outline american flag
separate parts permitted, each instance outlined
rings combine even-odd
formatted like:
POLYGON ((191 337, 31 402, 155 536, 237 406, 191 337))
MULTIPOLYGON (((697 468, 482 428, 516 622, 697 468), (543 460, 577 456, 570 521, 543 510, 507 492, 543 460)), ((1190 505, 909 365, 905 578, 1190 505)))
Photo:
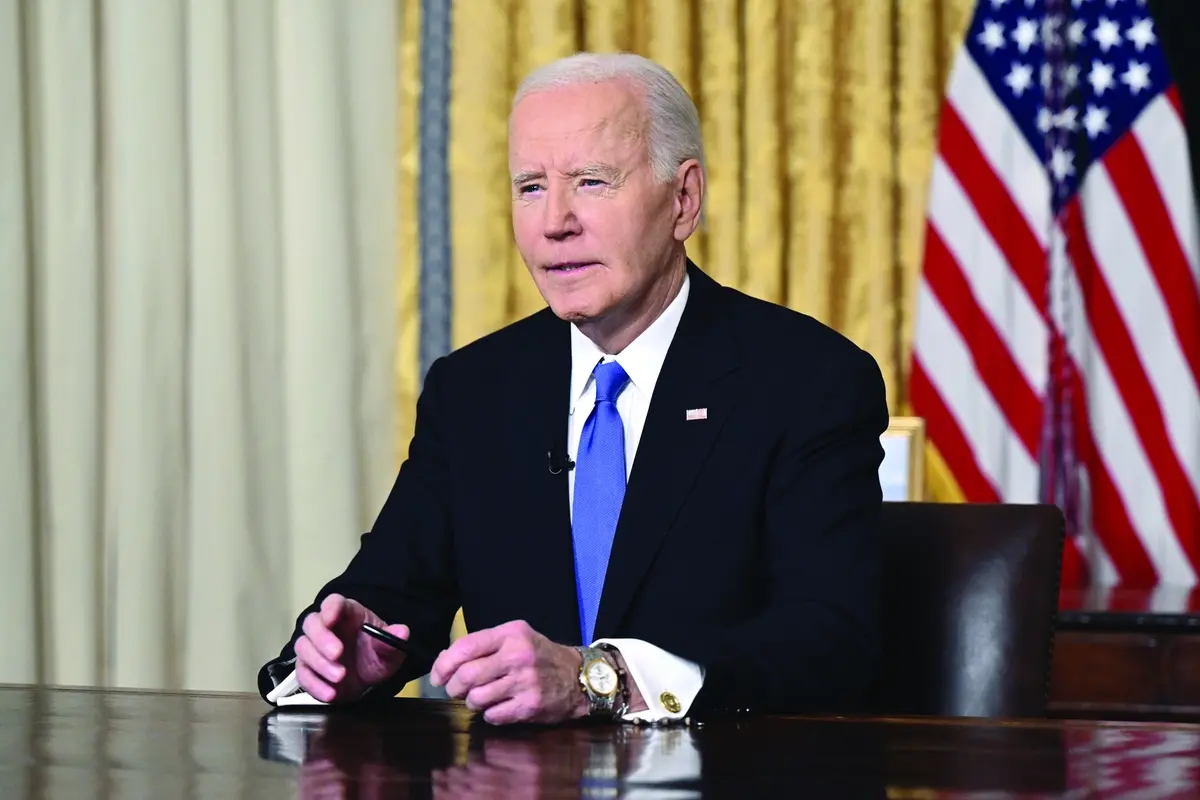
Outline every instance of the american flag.
POLYGON ((1056 502, 1065 510, 1071 534, 1064 557, 1064 583, 1091 581, 1136 586, 1193 586, 1200 571, 1200 293, 1197 289, 1197 224, 1183 113, 1153 19, 1144 0, 982 0, 978 4, 951 74, 939 121, 939 141, 931 178, 923 269, 918 289, 910 393, 914 413, 925 418, 929 437, 969 502, 1056 502))

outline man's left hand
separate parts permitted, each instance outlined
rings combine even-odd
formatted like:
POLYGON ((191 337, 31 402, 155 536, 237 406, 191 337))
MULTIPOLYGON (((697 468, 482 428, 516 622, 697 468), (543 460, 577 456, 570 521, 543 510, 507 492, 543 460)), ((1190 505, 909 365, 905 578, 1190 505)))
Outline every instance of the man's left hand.
POLYGON ((430 681, 435 686, 444 686, 450 698, 464 699, 469 709, 483 712, 484 719, 491 724, 505 724, 521 722, 554 723, 587 716, 589 704, 578 680, 581 658, 575 648, 555 643, 535 631, 525 621, 515 621, 462 636, 438 656, 430 672, 430 681))

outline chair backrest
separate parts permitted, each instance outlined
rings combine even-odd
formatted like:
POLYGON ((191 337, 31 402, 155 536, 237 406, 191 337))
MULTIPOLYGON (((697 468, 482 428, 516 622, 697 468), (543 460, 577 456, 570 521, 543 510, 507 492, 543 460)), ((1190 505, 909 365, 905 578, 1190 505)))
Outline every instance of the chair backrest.
POLYGON ((1058 600, 1064 521, 1059 508, 1049 505, 901 503, 884 503, 882 516, 885 552, 882 600, 883 652, 880 673, 871 704, 872 713, 978 717, 1037 717, 1045 714, 1052 656, 1054 622, 1058 600))

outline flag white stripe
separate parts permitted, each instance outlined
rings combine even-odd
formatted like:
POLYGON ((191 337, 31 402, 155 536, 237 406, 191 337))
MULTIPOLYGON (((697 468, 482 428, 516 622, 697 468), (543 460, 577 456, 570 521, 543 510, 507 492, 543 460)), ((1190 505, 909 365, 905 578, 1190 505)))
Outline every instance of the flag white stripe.
POLYGON ((1174 537, 1157 477, 1137 435, 1127 409, 1113 379, 1107 363, 1092 334, 1092 323, 1086 317, 1076 273, 1061 251, 1057 243, 1062 237, 1056 235, 1056 259, 1068 264, 1066 294, 1071 303, 1069 314, 1063 316, 1061 304, 1062 294, 1055 294, 1054 318, 1062 330, 1069 330, 1068 349, 1076 366, 1084 380, 1090 426, 1096 449, 1129 516, 1131 524, 1162 581, 1190 585, 1196 580, 1189 562, 1174 537))
POLYGON ((1177 112, 1166 96, 1161 94, 1148 105, 1133 125, 1133 132, 1148 163, 1151 174, 1164 201, 1178 240, 1189 263, 1194 279, 1199 281, 1197 215, 1192 176, 1187 159, 1188 147, 1187 133, 1177 112))
POLYGON ((982 381, 968 349, 926 281, 922 277, 917 292, 917 325, 914 348, 930 381, 959 427, 983 474, 996 489, 1002 501, 1017 503, 1036 502, 1038 493, 1038 466, 1009 425, 993 397, 982 381))
MULTIPOLYGON (((1095 584, 1105 585, 1119 583, 1121 576, 1115 564, 1099 537, 1093 535, 1084 537, 1077 537, 1077 545, 1084 560, 1088 566, 1091 581, 1095 584)), ((1077 466, 1081 503, 1079 525, 1082 531, 1094 531, 1094 521, 1089 499, 1090 495, 1091 476, 1087 464, 1080 462, 1077 466)))
POLYGON ((952 104, 980 150, 1006 188, 1039 243, 1045 248, 1052 224, 1050 185, 1045 168, 1020 131, 1015 129, 1012 118, 965 47, 959 53, 948 86, 947 101, 952 104))
POLYGON ((1090 574, 1095 582, 1113 584, 1120 582, 1120 574, 1111 557, 1107 552, 1099 538, 1095 536, 1089 536, 1086 541, 1081 541, 1080 545, 1083 549, 1083 555, 1089 566, 1090 574))
POLYGON ((1172 448, 1180 460, 1194 493, 1200 480, 1200 396, 1190 367, 1181 349, 1165 302, 1132 223, 1103 163, 1098 161, 1091 169, 1079 191, 1084 223, 1099 270, 1103 275, 1120 313, 1121 320, 1100 320, 1096 324, 1117 325, 1124 323, 1149 381, 1156 403, 1161 410, 1172 448))
POLYGON ((985 226, 958 180, 940 156, 935 156, 930 191, 928 217, 958 264, 980 308, 992 324, 1032 390, 1040 398, 1044 390, 1047 371, 1048 331, 1042 315, 1012 271, 1004 255, 985 226))

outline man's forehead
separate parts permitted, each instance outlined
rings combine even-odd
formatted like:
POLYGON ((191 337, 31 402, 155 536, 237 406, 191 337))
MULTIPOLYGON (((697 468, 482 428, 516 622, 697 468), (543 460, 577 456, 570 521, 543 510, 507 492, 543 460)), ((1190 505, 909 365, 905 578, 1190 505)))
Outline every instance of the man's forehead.
POLYGON ((619 146, 639 139, 641 135, 640 129, 609 118, 603 118, 586 125, 573 125, 564 120, 545 126, 534 126, 515 128, 510 135, 510 148, 518 152, 552 149, 558 150, 575 147, 619 146))
POLYGON ((510 136, 521 139, 543 136, 602 136, 606 135, 639 136, 644 126, 642 106, 639 95, 630 87, 620 82, 610 82, 574 85, 538 91, 523 98, 513 110, 510 120, 510 136))
POLYGON ((553 159, 557 166, 569 169, 607 156, 614 157, 621 153, 638 147, 644 128, 636 102, 624 106, 570 102, 556 104, 553 97, 531 98, 526 99, 544 101, 522 108, 523 103, 516 108, 509 134, 509 152, 511 162, 553 159), (562 165, 556 162, 576 162, 562 165))

